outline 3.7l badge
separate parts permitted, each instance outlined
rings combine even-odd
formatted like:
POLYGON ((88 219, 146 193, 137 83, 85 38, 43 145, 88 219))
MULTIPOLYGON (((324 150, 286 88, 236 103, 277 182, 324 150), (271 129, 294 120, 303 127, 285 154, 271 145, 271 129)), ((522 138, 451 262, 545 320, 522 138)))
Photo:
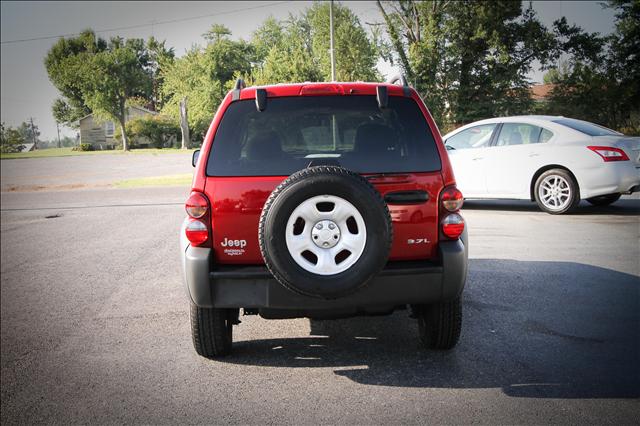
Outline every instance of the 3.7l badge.
POLYGON ((417 239, 409 239, 407 240, 407 244, 411 245, 416 244, 428 244, 431 242, 426 238, 419 238, 417 239))

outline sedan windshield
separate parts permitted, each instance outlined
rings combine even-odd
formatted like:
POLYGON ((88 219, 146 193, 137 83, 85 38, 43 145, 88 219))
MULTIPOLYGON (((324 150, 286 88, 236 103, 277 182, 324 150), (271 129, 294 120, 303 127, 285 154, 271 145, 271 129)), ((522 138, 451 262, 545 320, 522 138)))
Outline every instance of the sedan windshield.
POLYGON ((560 124, 570 128, 581 132, 586 134, 590 136, 612 136, 621 135, 621 134, 605 127, 601 126, 591 123, 585 121, 567 118, 560 118, 562 119, 553 120, 554 123, 560 124))

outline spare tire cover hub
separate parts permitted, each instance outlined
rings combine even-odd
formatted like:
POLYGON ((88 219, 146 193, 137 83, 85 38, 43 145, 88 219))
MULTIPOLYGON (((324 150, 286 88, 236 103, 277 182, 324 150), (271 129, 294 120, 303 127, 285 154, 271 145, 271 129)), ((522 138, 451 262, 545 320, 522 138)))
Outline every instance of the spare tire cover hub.
POLYGON ((330 195, 323 195, 310 198, 303 202, 294 210, 289 218, 286 229, 286 241, 289 252, 296 263, 301 267, 309 272, 321 275, 334 275, 349 269, 360 257, 363 253, 366 241, 366 226, 363 218, 359 211, 349 202, 341 197, 330 195), (351 220, 355 221, 355 226, 349 227, 347 222, 351 220))

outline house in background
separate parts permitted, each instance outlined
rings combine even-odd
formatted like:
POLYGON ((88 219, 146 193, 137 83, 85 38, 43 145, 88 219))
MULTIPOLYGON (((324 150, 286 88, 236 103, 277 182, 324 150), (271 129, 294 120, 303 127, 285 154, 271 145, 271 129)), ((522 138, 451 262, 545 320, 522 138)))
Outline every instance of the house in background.
MULTIPOLYGON (((116 128, 119 124, 109 121, 100 121, 94 118, 93 114, 89 114, 79 120, 80 136, 80 144, 91 144, 95 150, 114 149, 119 142, 114 136, 116 128)), ((125 120, 127 122, 138 117, 151 116, 157 115, 157 113, 138 106, 131 106, 127 108, 125 120)), ((151 143, 150 139, 138 137, 132 143, 142 148, 149 147, 151 143)))
POLYGON ((530 89, 531 99, 535 102, 542 103, 547 101, 556 85, 552 83, 547 84, 536 84, 531 86, 530 89))
POLYGON ((29 152, 34 150, 35 146, 35 144, 33 143, 26 143, 21 145, 21 148, 19 152, 29 152))

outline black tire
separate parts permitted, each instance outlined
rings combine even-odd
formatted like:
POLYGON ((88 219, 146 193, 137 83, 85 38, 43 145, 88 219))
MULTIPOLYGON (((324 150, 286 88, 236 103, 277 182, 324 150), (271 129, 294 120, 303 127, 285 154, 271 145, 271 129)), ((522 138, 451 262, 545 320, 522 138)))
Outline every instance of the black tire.
POLYGON ((333 166, 317 166, 304 169, 293 174, 274 190, 264 205, 259 224, 259 240, 261 252, 267 267, 279 283, 288 289, 299 294, 318 298, 333 299, 350 294, 365 285, 378 274, 387 262, 392 240, 392 226, 390 214, 386 204, 375 188, 363 177, 344 168, 333 166), (295 208, 308 199, 320 195, 334 195, 349 201, 361 214, 367 229, 364 249, 360 257, 348 270, 332 275, 321 275, 310 272, 298 265, 289 252, 286 243, 286 226, 289 218, 295 208))
POLYGON ((428 349, 445 350, 449 350, 456 346, 460 336, 462 320, 462 309, 461 300, 459 297, 453 300, 427 305, 422 305, 416 308, 418 321, 419 335, 422 345, 428 349))
POLYGON ((611 194, 588 198, 587 201, 591 204, 595 206, 606 206, 611 204, 619 200, 622 194, 618 193, 611 194))
POLYGON ((191 308, 190 315, 193 344, 195 349, 198 354, 204 357, 209 358, 221 357, 230 354, 232 347, 232 331, 234 316, 236 310, 232 309, 208 308, 203 308, 191 303, 191 308))
POLYGON ((568 171, 564 169, 550 169, 541 174, 536 180, 534 187, 534 197, 540 209, 550 214, 562 214, 570 212, 576 208, 580 201, 579 187, 578 186, 574 179, 568 171), (555 209, 548 206, 545 203, 541 198, 540 193, 540 187, 544 180, 549 177, 554 175, 560 177, 566 181, 570 190, 568 203, 563 208, 555 209))

